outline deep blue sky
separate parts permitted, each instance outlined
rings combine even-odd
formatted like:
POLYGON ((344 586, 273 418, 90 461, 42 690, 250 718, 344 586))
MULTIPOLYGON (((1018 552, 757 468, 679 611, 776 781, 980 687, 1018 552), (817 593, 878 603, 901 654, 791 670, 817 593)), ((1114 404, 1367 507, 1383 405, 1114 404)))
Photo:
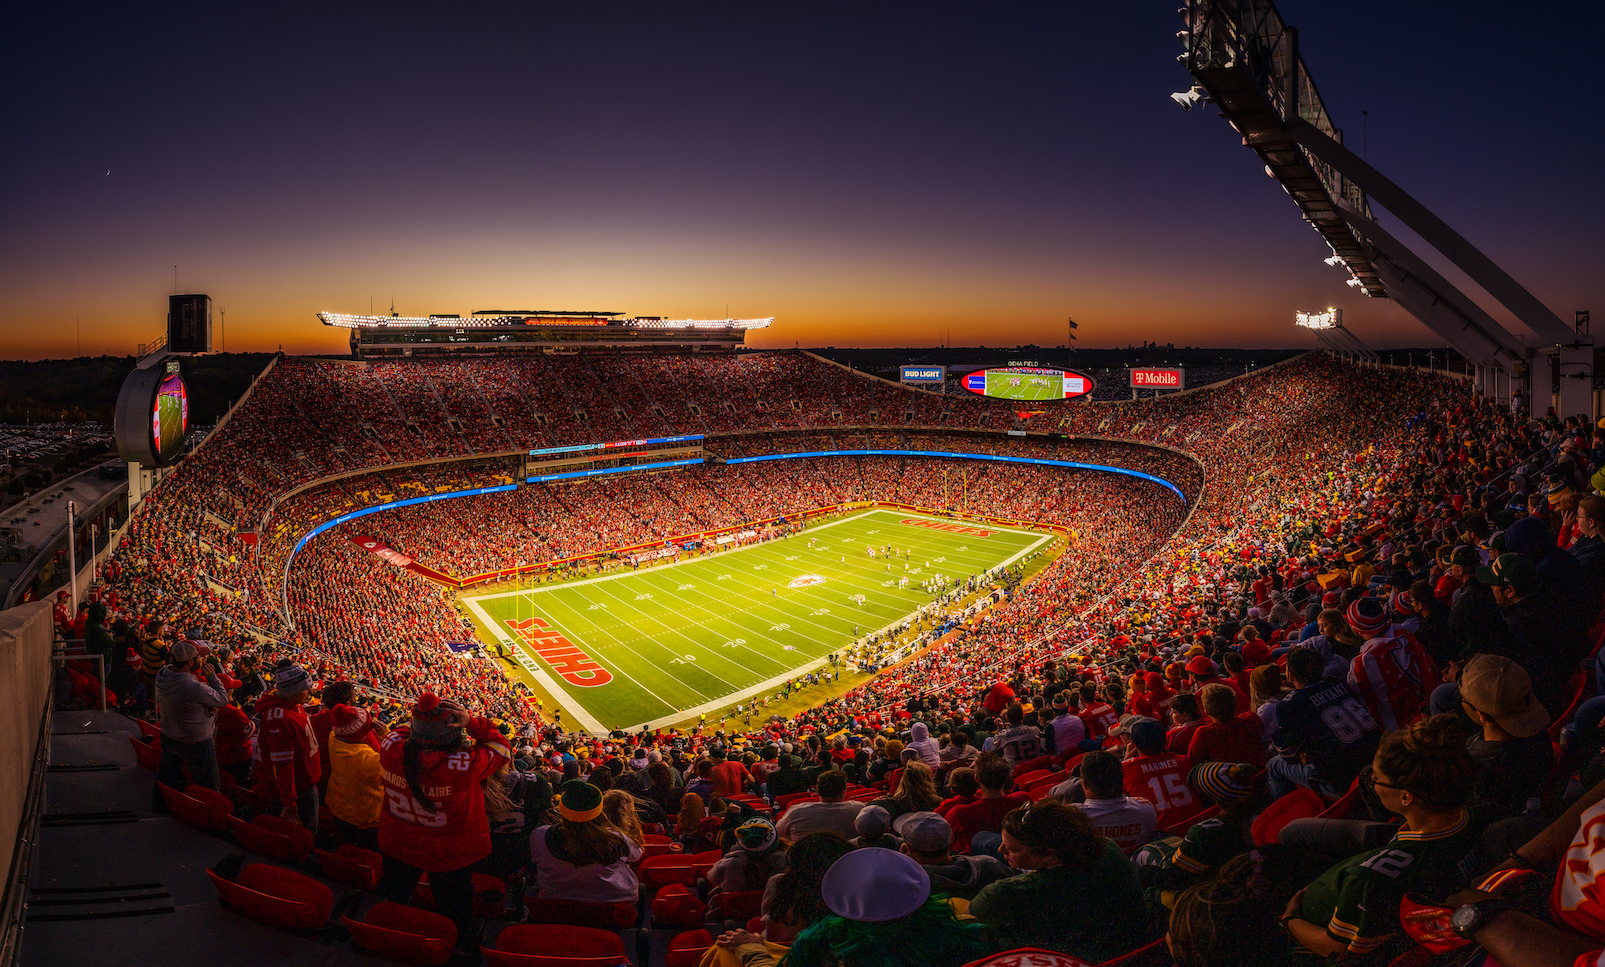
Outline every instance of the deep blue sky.
MULTIPOLYGON (((81 317, 84 352, 125 351, 159 333, 175 262, 184 291, 207 291, 228 314, 228 348, 339 352, 344 342, 312 313, 388 306, 410 314, 505 308, 584 308, 679 316, 777 316, 760 345, 893 345, 958 344, 1062 343, 1064 316, 1077 317, 1084 346, 1151 340, 1202 345, 1303 345, 1289 323, 1293 309, 1342 305, 1350 328, 1381 345, 1428 344, 1432 337, 1395 306, 1355 295, 1288 198, 1210 108, 1184 114, 1166 95, 1186 88, 1173 1, 1092 5, 628 5, 365 7, 23 10, 2 41, 8 151, 0 154, 0 358, 71 355, 81 317)), ((1605 18, 1594 4, 1524 19, 1509 4, 1298 3, 1281 3, 1329 107, 1355 147, 1568 318, 1577 307, 1605 312, 1605 197, 1596 64, 1605 18)))

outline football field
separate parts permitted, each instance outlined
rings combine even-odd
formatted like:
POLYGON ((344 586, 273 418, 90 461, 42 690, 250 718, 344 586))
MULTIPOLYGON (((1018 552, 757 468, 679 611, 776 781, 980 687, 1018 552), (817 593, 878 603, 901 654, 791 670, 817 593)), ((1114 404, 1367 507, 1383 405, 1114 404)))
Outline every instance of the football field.
POLYGON ((938 575, 957 581, 1020 559, 1053 540, 1052 534, 953 520, 888 509, 875 509, 811 527, 790 537, 652 567, 530 589, 462 596, 486 641, 500 640, 517 650, 519 662, 563 708, 565 724, 595 731, 662 725, 774 691, 787 679, 819 667, 827 657, 872 633, 897 624, 936 599, 920 586, 938 575))

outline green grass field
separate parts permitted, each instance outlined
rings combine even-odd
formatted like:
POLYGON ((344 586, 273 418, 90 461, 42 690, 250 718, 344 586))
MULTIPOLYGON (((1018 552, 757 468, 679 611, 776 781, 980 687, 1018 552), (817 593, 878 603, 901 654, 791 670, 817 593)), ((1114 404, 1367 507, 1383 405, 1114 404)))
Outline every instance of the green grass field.
POLYGON ((616 574, 535 588, 465 596, 461 599, 486 641, 500 640, 516 647, 523 667, 563 708, 565 722, 595 731, 667 724, 774 690, 789 678, 821 666, 827 656, 863 637, 898 623, 934 599, 919 586, 938 573, 959 580, 1021 558, 1052 540, 1053 535, 878 509, 812 527, 789 538, 616 574), (880 552, 888 543, 908 556, 887 558, 880 552), (930 524, 958 525, 968 532, 933 529, 930 524))
POLYGON ((989 372, 986 377, 987 396, 1024 401, 1051 400, 1063 400, 1063 378, 1059 377, 1015 373, 989 372))

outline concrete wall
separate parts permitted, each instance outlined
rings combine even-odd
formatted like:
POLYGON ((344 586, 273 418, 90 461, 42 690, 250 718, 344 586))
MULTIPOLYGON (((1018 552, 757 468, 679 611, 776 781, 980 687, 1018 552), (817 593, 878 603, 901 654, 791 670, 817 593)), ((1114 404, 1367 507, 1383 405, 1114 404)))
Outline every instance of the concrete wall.
POLYGON ((0 612, 0 871, 10 870, 30 781, 45 705, 48 698, 52 675, 51 648, 53 637, 51 603, 41 601, 0 612))

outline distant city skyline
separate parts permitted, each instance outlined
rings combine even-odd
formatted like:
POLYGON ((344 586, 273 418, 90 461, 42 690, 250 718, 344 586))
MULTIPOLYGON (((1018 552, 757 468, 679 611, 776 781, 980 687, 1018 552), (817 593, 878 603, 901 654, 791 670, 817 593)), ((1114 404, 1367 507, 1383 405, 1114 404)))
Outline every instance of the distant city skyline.
MULTIPOLYGON (((1395 304, 1357 295, 1289 199, 1208 105, 1184 114, 1167 95, 1187 88, 1173 3, 980 9, 961 6, 608 8, 388 8, 383 21, 341 9, 260 17, 234 8, 173 13, 120 7, 89 18, 69 8, 28 8, 3 44, 10 151, 0 157, 0 359, 128 353, 161 334, 176 264, 179 291, 208 293, 227 323, 213 344, 231 351, 345 352, 346 332, 320 326, 315 312, 467 313, 488 308, 596 309, 678 317, 777 317, 750 345, 868 347, 1063 345, 1067 315, 1078 322, 1078 348, 1118 347, 1148 341, 1179 346, 1314 347, 1291 323, 1295 309, 1343 308, 1346 326, 1374 346, 1434 346, 1440 341, 1395 304)), ((1604 125, 1593 123, 1593 45, 1605 16, 1594 6, 1531 19, 1489 2, 1426 10, 1371 1, 1340 4, 1279 3, 1347 142, 1506 269, 1568 322, 1579 308, 1605 313, 1604 125)))

